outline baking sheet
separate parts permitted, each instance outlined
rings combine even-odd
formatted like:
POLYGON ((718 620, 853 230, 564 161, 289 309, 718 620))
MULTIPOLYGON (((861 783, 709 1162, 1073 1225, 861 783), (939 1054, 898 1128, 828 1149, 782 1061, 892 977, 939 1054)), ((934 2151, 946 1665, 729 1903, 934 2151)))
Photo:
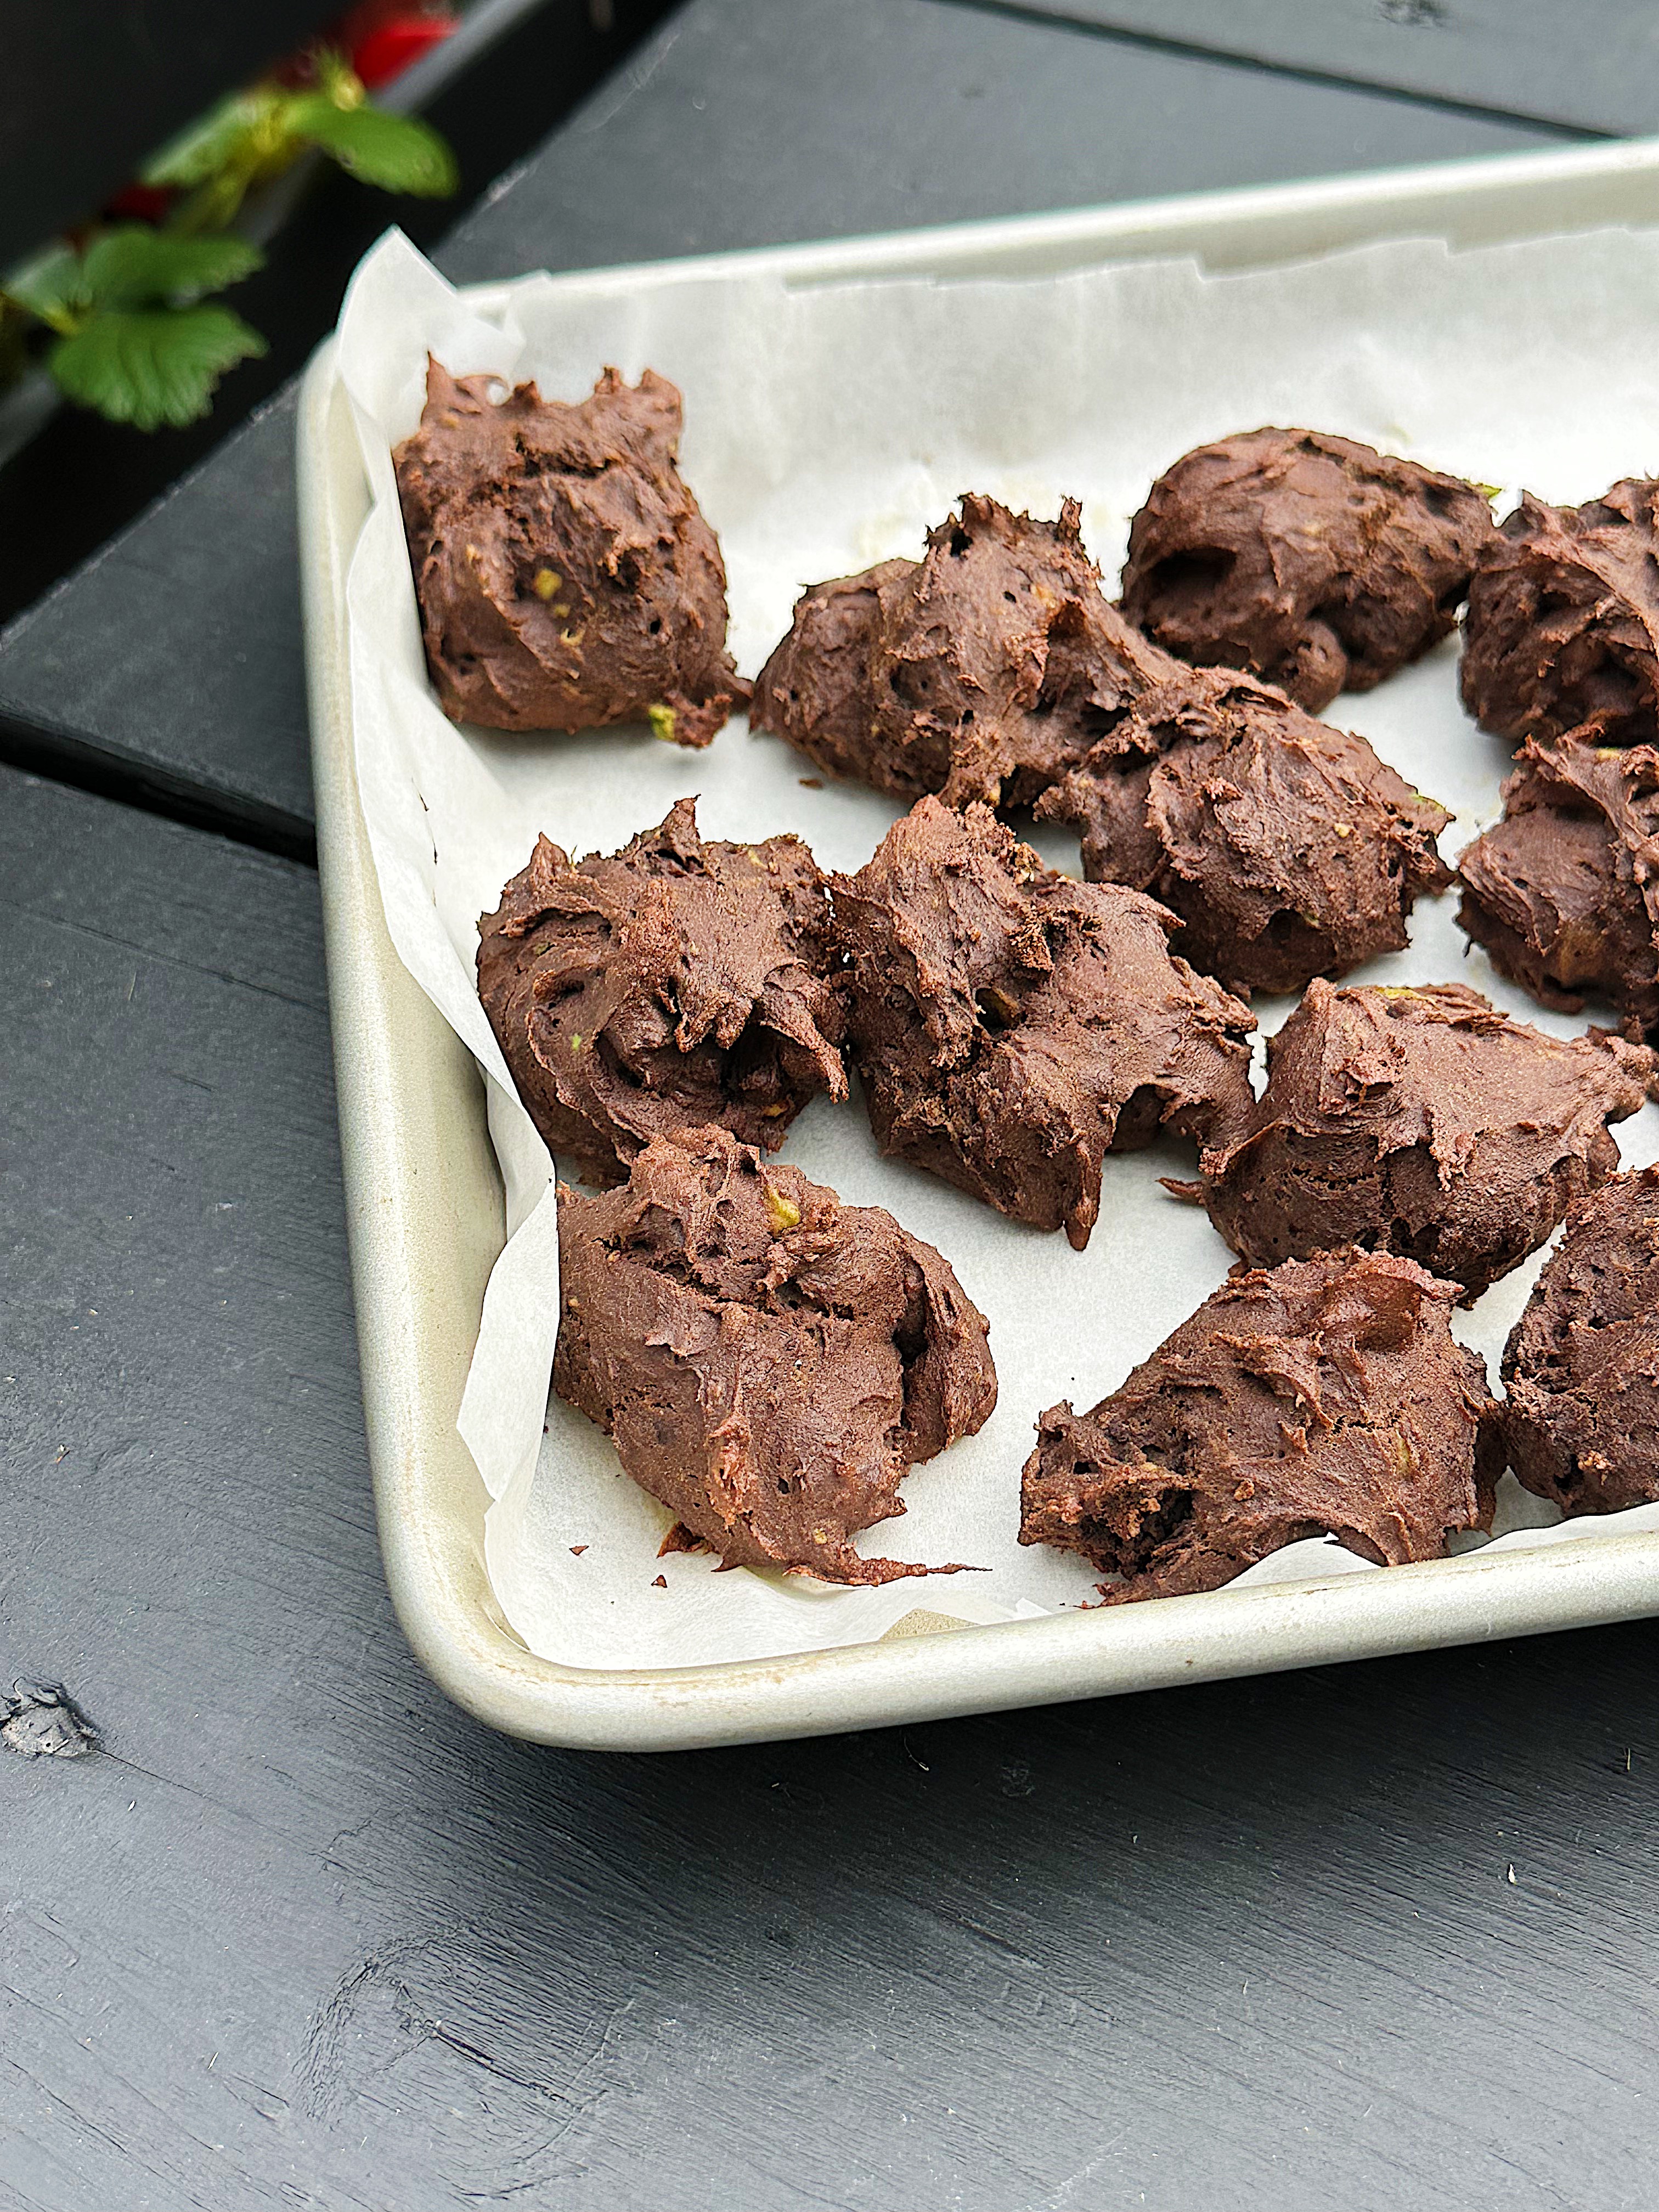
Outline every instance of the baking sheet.
MULTIPOLYGON (((512 1233, 488 1293, 461 1427, 492 1497, 485 1547, 497 1601, 532 1651, 580 1667, 641 1667, 764 1656, 878 1637, 915 1607, 975 1621, 1079 1603, 1096 1579, 1080 1560, 1016 1546, 1018 1482, 1036 1413, 1061 1395, 1092 1403, 1220 1281, 1231 1258, 1201 1213, 1170 1200, 1156 1178, 1191 1158, 1173 1146, 1108 1162, 1101 1224, 1083 1256, 875 1153, 860 1113, 817 1102, 792 1129, 784 1155, 855 1203, 882 1203, 945 1252, 989 1318, 1003 1395, 992 1424, 907 1480, 907 1516, 866 1534, 860 1547, 914 1559, 974 1559, 987 1572, 849 1593, 654 1553, 668 1516, 621 1475, 605 1440, 545 1392, 558 1305, 547 1157, 511 1090, 471 988, 476 924, 543 829, 572 850, 611 849, 696 790, 704 834, 744 838, 799 829, 827 866, 857 866, 898 810, 856 788, 805 789, 810 763, 736 720, 702 756, 659 744, 642 731, 530 739, 452 728, 428 689, 388 450, 417 420, 428 349, 456 371, 537 376, 550 395, 580 397, 604 364, 661 369, 686 392, 685 473, 720 535, 731 578, 733 652, 750 673, 783 629, 801 584, 902 551, 968 487, 1051 514, 1065 491, 1084 497, 1085 536, 1110 578, 1146 483, 1187 446, 1261 421, 1313 422, 1502 485, 1576 500, 1654 465, 1650 300, 1659 249, 1651 232, 1620 230, 1455 253, 1434 240, 1375 246, 1279 270, 1208 277, 1188 263, 1146 263, 1046 279, 805 285, 761 275, 679 286, 667 301, 611 296, 572 311, 544 278, 512 286, 500 321, 484 322, 395 234, 362 265, 342 314, 341 355, 375 504, 361 537, 348 590, 360 789, 393 943, 485 1070, 512 1233)), ((1460 714, 1450 645, 1374 694, 1330 710, 1457 813, 1449 853, 1493 815, 1506 755, 1460 714)), ((1419 904, 1411 951, 1365 970, 1365 980, 1468 979, 1524 1017, 1568 1035, 1587 1020, 1545 1015, 1462 948, 1449 900, 1419 904)), ((1492 1364, 1541 1261, 1498 1284, 1457 1326, 1492 1364)), ((1241 1580, 1370 1568, 1326 1544, 1290 1547, 1241 1580)), ((1618 1132, 1628 1164, 1659 1157, 1659 1115, 1651 1108, 1618 1132)), ((1563 1525, 1561 1536, 1656 1524, 1641 1512, 1563 1525)), ((1553 1518, 1509 1482, 1504 1506, 1523 1522, 1553 1518)), ((1046 834, 1048 857, 1075 869, 1075 841, 1046 834)), ((1261 1001, 1258 1017, 1271 1029, 1289 1003, 1261 1001)))

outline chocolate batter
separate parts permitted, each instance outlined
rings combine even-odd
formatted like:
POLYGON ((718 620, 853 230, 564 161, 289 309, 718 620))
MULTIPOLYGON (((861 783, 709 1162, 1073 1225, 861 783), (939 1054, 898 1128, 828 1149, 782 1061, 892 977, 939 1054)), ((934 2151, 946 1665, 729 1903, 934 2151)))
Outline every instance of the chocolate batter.
POLYGON ((1547 1006, 1577 1012, 1587 996, 1607 1000, 1621 1010, 1627 1035, 1659 1039, 1659 751, 1650 746, 1599 748, 1574 732, 1548 749, 1529 740, 1522 748, 1516 773, 1504 786, 1504 819, 1464 850, 1458 866, 1464 890, 1457 921, 1500 969, 1547 1006))
POLYGON ((659 734, 694 747, 707 744, 744 692, 726 647, 726 576, 717 541, 675 465, 683 416, 678 390, 649 369, 632 389, 608 368, 588 399, 574 404, 544 400, 532 383, 492 404, 489 376, 456 379, 431 360, 422 426, 393 455, 421 611, 428 669, 444 710, 453 720, 514 730, 577 730, 648 717, 659 734))
POLYGON ((944 739, 925 744, 894 708, 890 736, 878 715, 871 670, 878 635, 899 619, 921 564, 895 558, 866 571, 812 586, 796 601, 791 629, 774 651, 756 680, 749 712, 750 727, 773 730, 831 775, 909 797, 942 784, 949 772, 949 745, 944 739))
POLYGON ((1269 1044, 1269 1082, 1243 1140, 1204 1154, 1199 1193, 1225 1240, 1252 1265, 1267 1266, 1348 1243, 1403 1255, 1462 1288, 1467 1304, 1553 1235, 1573 1200, 1617 1172, 1618 1150, 1608 1127, 1640 1109, 1653 1062, 1646 1049, 1605 1035, 1563 1042, 1511 1019, 1462 985, 1338 989, 1319 978, 1269 1044))
POLYGON ((694 799, 681 799, 658 828, 635 838, 618 854, 572 863, 562 848, 540 837, 528 866, 506 886, 499 911, 480 920, 479 994, 523 1100, 551 1151, 570 1156, 597 1180, 614 1180, 653 1134, 717 1122, 747 1141, 775 1150, 794 1115, 817 1091, 848 1095, 839 1048, 843 1012, 829 965, 825 883, 805 843, 785 836, 753 846, 705 842, 697 834, 694 799))
POLYGON ((993 499, 965 494, 957 514, 930 532, 923 562, 890 561, 861 574, 812 586, 797 604, 793 627, 756 680, 750 726, 773 730, 829 771, 904 797, 939 792, 949 804, 1028 805, 1115 723, 1148 686, 1178 672, 1109 605, 1080 540, 1079 503, 1066 500, 1057 523, 1014 514, 993 499))
POLYGON ((1576 727, 1589 725, 1601 744, 1651 744, 1659 739, 1659 481, 1629 479, 1577 509, 1552 507, 1527 494, 1487 546, 1469 590, 1461 679, 1464 705, 1483 727, 1515 743, 1530 736, 1547 742, 1576 727))
POLYGON ((1503 1363, 1504 1429, 1512 1467, 1526 1488, 1558 1502, 1568 1515, 1618 1510, 1659 1499, 1659 1168, 1617 1177, 1574 1205, 1564 1240, 1548 1262, 1508 1341, 1503 1363))
POLYGON ((907 1233, 884 1209, 844 1206, 835 1193, 711 1127, 655 1138, 635 1159, 626 1186, 602 1195, 558 1193, 562 1312, 553 1373, 556 1390, 611 1435, 627 1473, 678 1517, 665 1549, 685 1548, 686 1534, 718 1552, 726 1565, 806 1571, 830 1582, 871 1584, 931 1571, 920 1565, 858 1556, 848 1540, 858 1531, 904 1511, 896 1491, 908 1468, 983 1425, 997 1400, 985 1322, 938 1252, 907 1233))
POLYGON ((1103 1155, 1148 1144, 1162 1123, 1203 1142, 1225 1142, 1250 1113, 1247 1009, 1167 950, 1172 919, 1148 897, 1114 884, 1079 884, 1049 870, 981 804, 959 817, 937 798, 921 799, 854 878, 833 878, 834 941, 850 960, 848 1036, 881 1149, 924 1166, 1016 1218, 1048 1230, 1061 1226, 1081 1249, 1097 1217, 1103 1155))
POLYGON ((1341 1252, 1236 1276, 1211 1297, 1112 1395, 1081 1417, 1065 1402, 1044 1413, 1023 1478, 1020 1541, 1071 1547, 1125 1582, 1107 1595, 1122 1601, 1212 1589, 1271 1553, 1305 1537, 1332 1534, 1361 1556, 1384 1565, 1441 1556, 1449 1533, 1488 1524, 1503 1455, 1480 1358, 1455 1342, 1448 1324, 1454 1290, 1397 1255, 1341 1252))
POLYGON ((1487 499, 1477 487, 1348 440, 1298 429, 1262 428, 1189 452, 1159 478, 1132 524, 1121 600, 1125 612, 1168 651, 1188 661, 1243 667, 1279 685, 1315 714, 1344 690, 1367 690, 1449 634, 1481 548, 1495 535, 1487 499))
POLYGON ((1441 892, 1451 880, 1434 841, 1451 817, 1381 762, 1364 738, 1313 720, 1279 690, 1242 673, 1211 669, 1189 672, 1144 696, 1120 725, 1039 801, 1038 815, 1080 825, 1085 875, 1148 891, 1182 918, 1176 949, 1233 989, 1299 990, 1316 975, 1334 975, 1407 943, 1407 918, 1419 893, 1441 892))

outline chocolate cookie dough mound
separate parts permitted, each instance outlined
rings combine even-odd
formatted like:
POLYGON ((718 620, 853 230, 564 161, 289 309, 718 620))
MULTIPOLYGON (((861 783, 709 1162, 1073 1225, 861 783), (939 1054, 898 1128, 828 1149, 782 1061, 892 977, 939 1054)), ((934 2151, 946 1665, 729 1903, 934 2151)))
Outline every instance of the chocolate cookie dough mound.
POLYGON ((796 601, 791 630, 772 653, 756 681, 750 708, 750 726, 777 732, 830 774, 908 796, 941 785, 949 773, 948 745, 937 745, 929 757, 905 754, 901 727, 892 741, 883 732, 872 686, 872 660, 878 635, 906 596, 920 564, 908 560, 891 560, 858 574, 813 585, 796 601))
POLYGON ((1659 1168, 1617 1177, 1574 1206, 1563 1241, 1548 1262, 1506 1346, 1502 1370, 1507 1394, 1503 1419, 1511 1466, 1525 1487, 1560 1504, 1568 1515, 1618 1510, 1659 1499, 1659 1168))
POLYGON ((1115 885, 1081 885, 1048 870, 981 805, 959 816, 930 797, 897 823, 856 877, 833 878, 834 940, 848 958, 848 1036, 881 1149, 925 1167, 1017 1219, 1066 1234, 1081 1249, 1097 1217, 1103 1155, 1148 1144, 1162 1124, 1208 1144, 1239 1129, 1250 1109, 1247 1009, 1167 950, 1172 918, 1147 897, 1115 885))
POLYGON ((844 1098, 848 1088, 839 1048, 843 1015, 826 947, 829 912, 823 880, 806 845, 789 836, 751 846, 703 841, 697 833, 694 800, 687 798, 617 854, 572 860, 544 836, 526 867, 506 886, 500 909, 480 921, 479 994, 522 1098, 548 1146, 602 1181, 616 1178, 654 1134, 716 1122, 746 1141, 775 1150, 799 1109, 820 1090, 844 1098))
POLYGON ((683 413, 678 389, 649 369, 634 388, 607 368, 590 398, 574 405, 544 400, 532 383, 492 404, 489 377, 456 378, 431 361, 422 426, 393 454, 404 524, 416 577, 428 669, 444 711, 453 719, 512 730, 574 731, 649 716, 659 732, 687 745, 706 745, 744 692, 726 648, 726 576, 717 541, 676 467, 683 413))
POLYGON ((1639 1110, 1653 1062, 1646 1049, 1607 1036, 1563 1042, 1510 1019, 1462 985, 1338 989, 1318 979, 1269 1044, 1269 1079, 1248 1135, 1203 1157, 1200 1194, 1221 1235, 1251 1265, 1268 1266, 1347 1243, 1402 1255, 1461 1287, 1468 1304, 1551 1236, 1573 1200, 1617 1172, 1618 1150, 1608 1127, 1639 1110))
POLYGON ((1384 765, 1364 738, 1315 720, 1279 690, 1241 673, 1198 670, 1145 695, 1118 727, 1039 801, 1039 816, 1074 821, 1081 828, 1084 871, 1091 881, 1115 881, 1150 893, 1181 917, 1178 951, 1233 989, 1299 990, 1316 975, 1334 975, 1407 943, 1407 918, 1418 895, 1442 891, 1451 880, 1434 841, 1451 817, 1384 765))
POLYGON ((1464 891, 1456 919, 1503 972, 1549 1006, 1577 1012, 1587 996, 1607 999, 1621 1011, 1628 1035, 1659 1039, 1659 752, 1651 747, 1600 748, 1574 732, 1548 749, 1528 740, 1504 791, 1504 817, 1464 851, 1458 865, 1464 891))
POLYGON ((750 723, 777 732, 826 769, 907 798, 939 792, 949 804, 1027 805, 1116 723, 1146 688, 1176 672, 1171 664, 1110 606, 1080 540, 1079 503, 1067 500, 1056 523, 1015 514, 990 497, 964 495, 959 512, 932 532, 921 562, 895 562, 810 589, 797 604, 793 625, 756 682, 750 723))
POLYGON ((1279 685, 1315 714, 1344 690, 1367 690, 1449 634, 1480 551, 1495 532, 1487 500, 1476 487, 1354 441, 1304 430, 1265 428, 1193 450, 1160 477, 1131 526, 1121 601, 1124 611, 1165 649, 1187 661, 1243 667, 1279 685))
POLYGON ((1503 1455, 1480 1358, 1455 1343, 1448 1325, 1453 1288, 1395 1255, 1340 1252, 1236 1276, 1204 1303, 1115 1392, 1082 1416, 1064 1402, 1044 1413, 1023 1477, 1020 1541, 1073 1548, 1125 1583, 1108 1595, 1121 1601, 1212 1589, 1285 1544, 1328 1534, 1379 1565, 1440 1557, 1449 1533, 1487 1524, 1503 1455))
POLYGON ((985 1322, 937 1250, 908 1234, 884 1209, 852 1207, 788 1165, 772 1165, 716 1127, 656 1138, 637 1158, 625 1187, 594 1197, 558 1193, 562 1311, 554 1369, 555 1390, 611 1435, 626 1472, 678 1517, 667 1548, 684 1548, 686 1531, 731 1565, 800 1570, 836 1583, 878 1583, 930 1569, 855 1553, 851 1536, 905 1510, 896 1492, 907 1469, 984 1425, 997 1400, 985 1322))
POLYGON ((1470 586, 1460 678, 1464 704, 1483 727, 1515 743, 1529 736, 1548 741, 1579 726, 1592 725, 1604 744, 1650 744, 1659 738, 1659 481, 1631 479, 1577 509, 1552 507, 1528 495, 1489 544, 1470 586))

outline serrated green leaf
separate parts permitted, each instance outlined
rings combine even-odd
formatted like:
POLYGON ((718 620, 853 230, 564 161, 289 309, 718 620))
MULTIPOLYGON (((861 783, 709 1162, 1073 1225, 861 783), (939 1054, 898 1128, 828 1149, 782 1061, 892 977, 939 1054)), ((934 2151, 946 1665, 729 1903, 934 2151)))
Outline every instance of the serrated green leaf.
POLYGON ((263 88, 234 94, 216 105, 160 149, 139 170, 140 179, 148 185, 190 188, 201 184, 240 160, 268 121, 281 95, 263 88))
POLYGON ((88 248, 83 261, 85 290, 95 305, 131 308, 170 301, 191 301, 237 283, 263 265, 264 255, 246 240, 233 235, 176 235, 136 224, 113 228, 88 248))
POLYGON ((208 413, 210 397, 222 374, 241 360, 265 353, 264 340, 232 311, 216 304, 176 309, 100 310, 75 335, 59 340, 47 356, 47 367, 66 395, 112 419, 149 431, 165 424, 179 428, 208 413))
POLYGON ((72 312, 85 302, 84 277, 80 257, 70 247, 58 246, 48 249, 9 273, 0 288, 14 302, 47 323, 72 312))
POLYGON ((393 115, 366 104, 343 109, 323 94, 307 94, 293 100, 289 109, 288 126, 299 137, 323 149, 357 179, 385 190, 426 197, 444 197, 456 190, 459 174, 453 155, 446 142, 429 126, 414 118, 393 115))

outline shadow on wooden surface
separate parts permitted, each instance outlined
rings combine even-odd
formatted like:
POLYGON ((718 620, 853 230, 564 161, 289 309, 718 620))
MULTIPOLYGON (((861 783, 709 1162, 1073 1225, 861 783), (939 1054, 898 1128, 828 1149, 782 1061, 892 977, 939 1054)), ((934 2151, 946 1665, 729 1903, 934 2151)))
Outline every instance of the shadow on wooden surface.
MULTIPOLYGON (((345 283, 360 257, 389 225, 398 224, 422 246, 434 242, 635 46, 665 13, 670 0, 542 0, 531 15, 439 93, 423 111, 454 147, 463 180, 458 198, 439 202, 365 190, 328 164, 319 166, 289 219, 269 245, 267 267, 235 289, 233 305, 269 343, 266 355, 240 366, 222 384, 209 417, 185 429, 143 433, 76 408, 63 406, 27 446, 0 466, 0 624, 8 622, 195 465, 294 375, 332 325, 345 283)), ((86 120, 67 86, 59 107, 78 118, 71 137, 85 135, 86 120)), ((85 220, 96 198, 71 208, 69 219, 85 220)), ((54 0, 43 16, 55 21, 63 0, 54 0)))

